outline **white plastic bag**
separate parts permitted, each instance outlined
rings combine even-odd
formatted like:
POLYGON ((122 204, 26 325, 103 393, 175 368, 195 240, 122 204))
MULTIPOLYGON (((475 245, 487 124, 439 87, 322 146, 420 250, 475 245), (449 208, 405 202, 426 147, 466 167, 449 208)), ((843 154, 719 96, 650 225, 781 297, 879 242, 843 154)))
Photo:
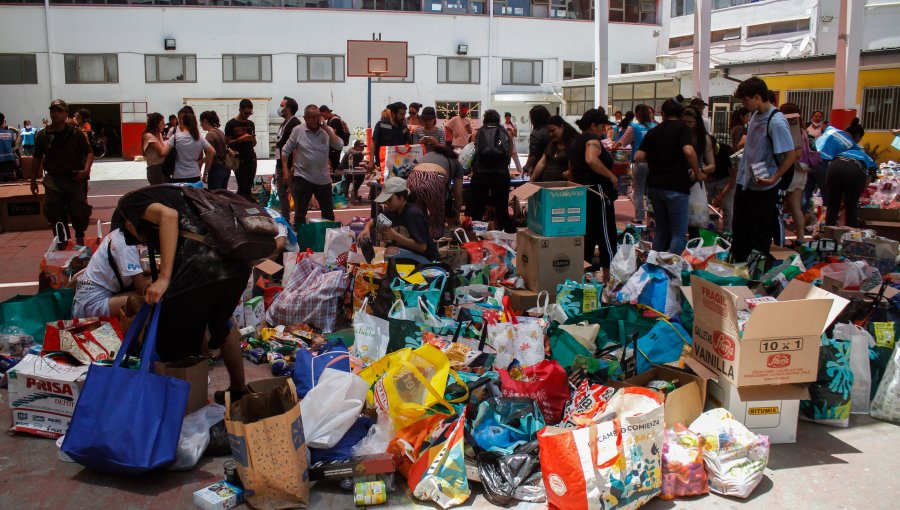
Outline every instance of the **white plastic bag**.
POLYGON ((711 260, 728 258, 722 255, 727 254, 730 250, 732 244, 725 239, 720 237, 716 237, 715 242, 712 246, 703 246, 703 238, 695 238, 688 241, 682 254, 683 259, 695 269, 706 269, 711 260))
POLYGON ((879 419, 900 423, 900 343, 895 345, 892 356, 889 362, 882 380, 871 404, 870 413, 872 417, 879 419))
POLYGON ((471 142, 464 147, 463 147, 458 157, 459 161, 464 169, 467 171, 470 169, 475 155, 475 146, 474 142, 471 142))
POLYGON ((692 185, 689 200, 689 226, 704 228, 709 224, 709 215, 707 194, 702 181, 698 181, 692 185))
POLYGON ((344 436, 360 415, 369 387, 368 383, 357 375, 332 368, 326 368, 316 384, 301 402, 301 411, 304 431, 309 448, 330 449, 344 436))
POLYGON ((638 266, 638 262, 635 239, 631 234, 627 233, 623 235, 623 242, 619 245, 618 249, 611 262, 610 269, 610 281, 608 287, 613 289, 617 289, 626 282, 637 270, 638 266))
POLYGON ((176 471, 188 471, 194 468, 199 461, 210 442, 209 428, 223 420, 225 415, 225 407, 217 404, 210 404, 188 415, 184 419, 178 444, 176 461, 166 469, 176 471))
POLYGON ((346 265, 346 258, 342 264, 338 262, 345 256, 348 256, 354 240, 354 236, 352 230, 347 226, 336 228, 326 229, 324 246, 325 264, 327 267, 332 268, 338 265, 346 265))
POLYGON ((542 319, 524 320, 524 318, 516 322, 504 322, 491 324, 487 326, 488 343, 498 352, 493 366, 498 369, 506 369, 514 359, 518 360, 523 367, 529 367, 542 362, 545 358, 544 340, 547 322, 542 319))
POLYGON ((850 340, 850 367, 853 373, 853 384, 850 395, 851 403, 851 413, 857 413, 868 414, 870 406, 871 384, 871 374, 869 358, 869 349, 875 346, 875 340, 866 330, 850 323, 835 324, 833 335, 836 340, 850 340))
POLYGON ((705 440, 703 454, 710 490, 721 495, 747 498, 761 481, 768 461, 770 444, 768 436, 754 434, 738 421, 726 409, 718 408, 703 413, 689 427, 691 431, 702 436, 705 440))
POLYGON ((388 414, 379 411, 376 424, 369 429, 367 436, 354 446, 351 451, 353 456, 359 456, 368 455, 386 452, 388 446, 395 434, 395 430, 391 420, 388 414))
POLYGON ((351 350, 354 355, 360 358, 364 367, 368 366, 386 355, 389 341, 389 322, 366 312, 368 301, 368 296, 363 301, 361 306, 354 316, 353 320, 354 338, 354 343, 351 350))

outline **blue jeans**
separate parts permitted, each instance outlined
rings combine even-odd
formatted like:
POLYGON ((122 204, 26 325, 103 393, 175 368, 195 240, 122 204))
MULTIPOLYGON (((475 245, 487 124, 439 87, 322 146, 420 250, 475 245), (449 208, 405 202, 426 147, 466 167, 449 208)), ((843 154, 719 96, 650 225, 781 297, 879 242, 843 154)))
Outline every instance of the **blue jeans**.
POLYGON ((681 255, 686 245, 687 240, 689 201, 689 194, 654 188, 648 188, 647 195, 653 207, 655 223, 655 229, 652 246, 653 250, 660 252, 668 252, 681 255))
POLYGON ((635 163, 633 167, 633 188, 632 199, 635 210, 634 221, 644 221, 645 217, 645 208, 646 182, 649 169, 647 163, 635 163))
POLYGON ((208 190, 227 189, 230 172, 226 169, 225 165, 219 162, 214 162, 209 171, 207 182, 208 190))

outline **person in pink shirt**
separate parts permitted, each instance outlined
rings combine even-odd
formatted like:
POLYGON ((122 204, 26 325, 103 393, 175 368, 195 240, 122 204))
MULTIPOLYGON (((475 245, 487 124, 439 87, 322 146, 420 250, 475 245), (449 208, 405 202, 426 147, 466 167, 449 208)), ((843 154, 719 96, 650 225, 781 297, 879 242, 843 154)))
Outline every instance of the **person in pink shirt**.
POLYGON ((461 107, 458 115, 449 120, 445 125, 445 128, 448 132, 446 138, 452 140, 452 146, 455 148, 463 148, 469 143, 473 132, 471 121, 468 117, 469 108, 465 107, 461 107))

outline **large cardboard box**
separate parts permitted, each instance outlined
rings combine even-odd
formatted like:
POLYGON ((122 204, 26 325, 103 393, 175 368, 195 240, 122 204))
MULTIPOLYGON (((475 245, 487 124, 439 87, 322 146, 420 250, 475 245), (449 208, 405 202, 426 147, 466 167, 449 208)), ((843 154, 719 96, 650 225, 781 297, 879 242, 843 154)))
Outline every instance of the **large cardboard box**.
MULTIPOLYGON (((21 168, 23 179, 30 180, 35 172, 36 168, 33 156, 21 156, 20 161, 21 168)), ((39 178, 43 178, 42 174, 41 176, 36 176, 39 178)))
POLYGON ((737 388, 726 381, 720 379, 708 381, 708 396, 707 403, 710 408, 724 407, 750 430, 755 433, 768 435, 772 443, 796 443, 800 400, 809 399, 809 394, 806 386, 793 384, 784 385, 776 389, 761 387, 737 388))
POLYGON ((700 364, 696 368, 692 367, 695 371, 699 371, 699 376, 676 368, 664 366, 655 366, 651 370, 625 380, 626 384, 630 386, 645 387, 650 381, 659 380, 674 381, 675 389, 665 396, 665 421, 668 428, 680 422, 688 427, 704 410, 707 392, 707 380, 715 375, 700 364))
POLYGON ((172 362, 156 362, 154 369, 157 374, 172 377, 186 381, 190 384, 190 391, 185 415, 192 413, 206 406, 209 402, 208 393, 209 369, 207 358, 200 356, 195 356, 172 362))
POLYGON ((746 299, 756 297, 747 287, 721 287, 699 277, 691 276, 691 300, 695 313, 693 333, 693 356, 723 379, 740 388, 754 386, 774 386, 815 381, 817 376, 820 335, 850 301, 795 279, 778 296, 777 302, 760 303, 753 308, 741 337, 737 314, 738 310, 749 310, 746 299))
POLYGON ((43 185, 39 183, 39 192, 36 196, 31 193, 29 182, 18 182, 0 185, 0 226, 7 231, 40 230, 48 227, 48 222, 42 213, 44 197, 44 190, 43 185))
POLYGON ((66 434, 73 413, 88 369, 88 365, 74 366, 61 364, 40 356, 29 354, 8 372, 8 380, 9 405, 12 421, 12 430, 56 439, 66 434))
MULTIPOLYGON (((512 310, 519 315, 523 315, 528 310, 537 306, 538 293, 532 291, 527 289, 507 289, 506 293, 509 297, 509 303, 512 310)), ((555 300, 555 294, 549 296, 551 301, 555 300)))
POLYGON ((516 267, 517 274, 523 277, 526 288, 537 293, 544 289, 555 297, 557 284, 562 283, 568 279, 580 281, 584 273, 584 241, 582 236, 566 237, 549 237, 541 236, 528 229, 518 231, 516 243, 517 248, 516 267))
POLYGON ((526 183, 514 190, 511 194, 519 200, 527 200, 527 227, 539 235, 548 236, 584 236, 586 229, 586 204, 588 189, 576 183, 561 181, 553 182, 526 183))

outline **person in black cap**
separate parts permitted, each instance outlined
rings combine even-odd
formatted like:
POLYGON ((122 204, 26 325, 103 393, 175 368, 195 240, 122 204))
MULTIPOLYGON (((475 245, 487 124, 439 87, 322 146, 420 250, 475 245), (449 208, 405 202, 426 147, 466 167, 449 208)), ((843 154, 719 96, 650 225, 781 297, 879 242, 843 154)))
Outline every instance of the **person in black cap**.
POLYGON ((49 126, 37 133, 35 140, 34 155, 35 169, 31 179, 31 193, 36 196, 39 192, 37 177, 42 175, 45 194, 43 213, 62 244, 64 239, 69 239, 69 226, 70 220, 75 233, 76 244, 84 245, 84 236, 93 209, 88 203, 84 185, 89 178, 94 158, 88 139, 80 129, 67 123, 68 107, 65 101, 58 99, 51 102, 49 109, 51 122, 49 126), (62 227, 57 231, 57 225, 62 227))
MULTIPOLYGON (((350 141, 350 130, 346 123, 326 105, 320 105, 319 110, 322 118, 342 141, 344 146, 348 146, 350 141)), ((341 159, 341 150, 329 149, 329 161, 333 170, 338 170, 341 159)))
POLYGON ((612 124, 606 114, 596 109, 588 109, 576 123, 583 133, 570 146, 569 159, 571 171, 571 177, 574 182, 588 186, 586 216, 588 226, 585 233, 584 252, 584 260, 591 265, 591 272, 604 267, 604 278, 608 281, 610 264, 617 248, 617 235, 614 203, 617 197, 617 177, 612 173, 613 163, 612 157, 602 144, 601 139, 608 126, 612 124), (599 263, 594 264, 594 251, 599 244, 599 263))

